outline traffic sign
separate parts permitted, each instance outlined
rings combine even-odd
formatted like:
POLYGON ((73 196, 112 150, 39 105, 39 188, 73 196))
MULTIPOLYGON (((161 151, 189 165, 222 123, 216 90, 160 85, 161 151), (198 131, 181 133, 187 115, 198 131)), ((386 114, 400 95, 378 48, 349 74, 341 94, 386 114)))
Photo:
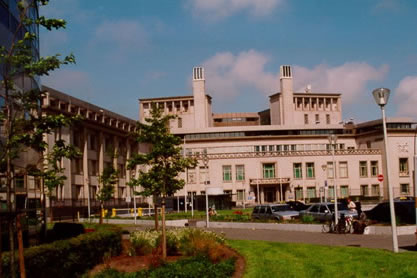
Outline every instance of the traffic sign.
POLYGON ((379 174, 378 177, 377 176, 379 182, 381 182, 385 179, 384 178, 383 174, 379 174))

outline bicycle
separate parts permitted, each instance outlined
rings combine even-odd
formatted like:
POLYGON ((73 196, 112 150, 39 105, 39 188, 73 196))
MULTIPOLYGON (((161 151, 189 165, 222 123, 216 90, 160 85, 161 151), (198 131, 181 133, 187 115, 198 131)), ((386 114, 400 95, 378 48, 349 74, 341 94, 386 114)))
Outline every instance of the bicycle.
POLYGON ((346 216, 342 214, 339 220, 337 225, 335 225, 335 223, 333 219, 323 224, 322 228, 322 232, 329 233, 340 233, 338 234, 352 233, 353 231, 353 227, 352 223, 353 221, 353 217, 349 215, 346 216))

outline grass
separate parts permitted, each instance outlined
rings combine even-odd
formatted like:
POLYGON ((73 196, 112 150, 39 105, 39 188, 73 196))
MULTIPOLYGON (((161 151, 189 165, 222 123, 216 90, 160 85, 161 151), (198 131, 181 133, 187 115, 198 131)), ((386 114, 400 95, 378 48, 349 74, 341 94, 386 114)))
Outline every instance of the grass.
POLYGON ((228 244, 242 254, 246 260, 246 271, 245 278, 258 277, 330 277, 334 278, 339 277, 347 278, 352 277, 400 277, 404 278, 409 277, 417 277, 417 253, 409 252, 405 252, 397 254, 384 250, 350 247, 335 247, 306 244, 296 244, 261 241, 229 240, 228 244))

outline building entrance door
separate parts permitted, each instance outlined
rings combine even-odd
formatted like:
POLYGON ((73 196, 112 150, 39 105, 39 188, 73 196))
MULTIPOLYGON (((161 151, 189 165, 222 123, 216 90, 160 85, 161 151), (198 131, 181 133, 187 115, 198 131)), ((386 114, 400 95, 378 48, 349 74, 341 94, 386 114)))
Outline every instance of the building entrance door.
POLYGON ((276 202, 276 190, 273 188, 265 188, 264 192, 265 196, 265 202, 268 203, 272 203, 276 202))

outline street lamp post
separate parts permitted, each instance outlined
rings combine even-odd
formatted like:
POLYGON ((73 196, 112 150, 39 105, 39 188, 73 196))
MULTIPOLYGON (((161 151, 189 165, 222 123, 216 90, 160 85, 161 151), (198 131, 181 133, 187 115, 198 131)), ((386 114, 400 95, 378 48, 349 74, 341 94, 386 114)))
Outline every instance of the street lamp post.
POLYGON ((323 163, 322 168, 324 175, 324 185, 323 187, 324 199, 325 204, 327 201, 326 193, 327 185, 326 174, 327 166, 328 165, 324 164, 323 163))
POLYGON ((338 222, 338 206, 337 199, 338 201, 337 190, 336 168, 335 155, 335 151, 337 140, 337 136, 333 134, 329 136, 329 139, 330 145, 332 149, 332 156, 333 170, 334 196, 334 200, 335 206, 334 204, 335 216, 335 226, 337 226, 338 222))
POLYGON ((372 91, 372 93, 376 102, 381 108, 383 125, 384 141, 385 154, 386 170, 386 175, 387 179, 389 200, 390 208, 390 212, 392 232, 393 250, 396 254, 398 251, 398 242, 396 225, 395 212, 393 197, 393 191, 391 182, 390 177, 390 162, 388 150, 387 132, 386 125, 385 110, 384 108, 388 101, 390 93, 390 90, 386 88, 379 88, 372 91))
POLYGON ((208 151, 204 150, 203 157, 203 163, 206 170, 204 181, 205 186, 206 208, 206 227, 209 228, 209 217, 208 200, 208 192, 207 188, 208 184, 208 164, 209 160, 208 159, 207 152, 208 151))

